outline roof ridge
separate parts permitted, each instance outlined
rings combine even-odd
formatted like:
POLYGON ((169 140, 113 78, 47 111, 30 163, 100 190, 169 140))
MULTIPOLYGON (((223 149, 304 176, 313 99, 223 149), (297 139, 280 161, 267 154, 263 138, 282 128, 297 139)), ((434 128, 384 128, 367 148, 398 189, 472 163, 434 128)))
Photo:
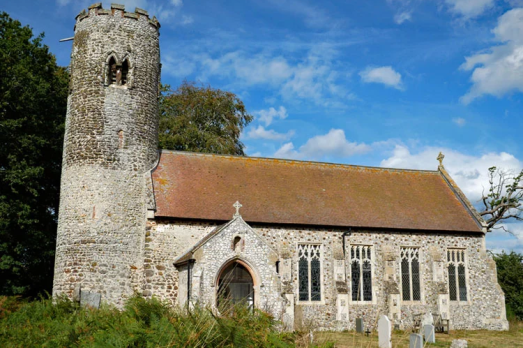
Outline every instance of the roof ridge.
POLYGON ((214 157, 220 157, 241 160, 261 160, 269 162, 291 163, 295 163, 307 165, 318 165, 344 168, 359 169, 369 169, 385 171, 402 172, 426 173, 429 174, 439 174, 438 170, 409 169, 403 168, 380 167, 374 166, 356 165, 339 163, 329 162, 325 162, 305 160, 287 159, 267 157, 256 157, 235 155, 213 154, 196 152, 160 149, 160 154, 167 153, 177 154, 191 156, 214 157))

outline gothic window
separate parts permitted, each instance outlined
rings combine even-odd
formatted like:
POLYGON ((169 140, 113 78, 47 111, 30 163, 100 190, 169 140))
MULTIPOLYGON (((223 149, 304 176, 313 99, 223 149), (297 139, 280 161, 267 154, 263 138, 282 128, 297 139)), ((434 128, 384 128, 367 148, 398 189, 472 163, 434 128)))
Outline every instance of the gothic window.
POLYGON ((351 287, 352 301, 372 301, 372 259, 371 246, 353 245, 351 248, 351 287))
POLYGON ((116 76, 117 74, 117 67, 116 62, 114 57, 111 57, 108 64, 108 73, 107 71, 108 76, 107 80, 109 85, 113 84, 116 84, 117 82, 116 76))
POLYGON ((401 248, 401 267, 402 299, 405 301, 421 301, 420 272, 419 248, 409 247, 401 248))
POLYGON ((467 301, 467 290, 465 268, 465 251, 457 249, 448 249, 447 252, 447 265, 448 269, 449 291, 449 297, 451 301, 467 301))
POLYGON ((301 244, 298 247, 298 256, 299 258, 298 265, 299 300, 304 302, 309 301, 321 301, 321 262, 322 256, 321 249, 321 245, 301 244))
POLYGON ((127 83, 129 68, 128 60, 127 59, 122 63, 121 72, 121 85, 126 85, 127 83))

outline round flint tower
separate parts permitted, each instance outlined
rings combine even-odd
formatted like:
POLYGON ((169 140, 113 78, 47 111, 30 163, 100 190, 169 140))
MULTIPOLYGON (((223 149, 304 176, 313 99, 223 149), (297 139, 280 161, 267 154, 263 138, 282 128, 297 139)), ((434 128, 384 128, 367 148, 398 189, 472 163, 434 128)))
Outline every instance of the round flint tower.
POLYGON ((53 295, 65 294, 71 297, 78 286, 84 291, 100 293, 102 300, 120 305, 125 297, 140 289, 143 271, 143 247, 145 235, 147 174, 157 161, 158 129, 158 91, 160 71, 159 36, 159 24, 155 17, 150 19, 146 11, 137 8, 134 13, 126 12, 123 5, 112 5, 110 9, 103 9, 101 4, 94 4, 77 16, 71 60, 71 75, 64 145, 61 191, 53 295))

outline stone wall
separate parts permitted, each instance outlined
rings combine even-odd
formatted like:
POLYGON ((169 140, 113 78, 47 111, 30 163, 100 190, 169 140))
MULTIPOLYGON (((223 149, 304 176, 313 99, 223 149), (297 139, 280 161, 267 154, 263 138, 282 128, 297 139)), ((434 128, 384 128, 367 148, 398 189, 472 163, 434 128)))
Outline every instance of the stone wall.
POLYGON ((71 74, 66 121, 60 203, 53 295, 65 294, 72 297, 74 287, 102 293, 102 300, 121 305, 125 297, 143 288, 144 249, 146 222, 146 177, 158 159, 158 92, 160 68, 158 21, 149 18, 146 11, 138 9, 133 13, 126 12, 122 5, 112 5, 110 9, 103 9, 100 4, 94 4, 77 16, 71 61, 71 74), (129 68, 125 84, 111 84, 108 73, 111 59, 120 67, 127 61, 129 68))
MULTIPOLYGON (((284 281, 273 296, 290 298, 295 305, 293 313, 294 326, 300 325, 320 329, 354 329, 356 317, 362 317, 368 327, 374 328, 380 314, 397 315, 392 321, 404 329, 412 326, 412 315, 418 313, 447 311, 451 321, 451 328, 486 329, 502 330, 508 328, 504 310, 504 296, 496 280, 495 269, 484 248, 484 236, 480 234, 426 233, 353 230, 320 228, 253 225, 253 231, 278 255, 280 262, 280 280, 287 276, 283 266, 288 262, 291 282, 287 287, 284 281), (296 249, 299 243, 319 243, 323 245, 323 300, 321 304, 300 304, 297 295, 297 282, 298 262, 296 249), (350 293, 350 245, 371 245, 373 250, 373 301, 368 304, 352 303, 350 293), (400 292, 400 248, 410 246, 420 248, 420 268, 422 295, 420 302, 402 302, 400 292), (448 301, 448 281, 446 255, 447 248, 463 248, 467 254, 468 301, 462 302, 448 301), (341 304, 348 299, 348 316, 343 320, 341 304), (343 232, 347 234, 343 253, 343 232), (340 272, 344 280, 339 283, 340 272), (396 308, 391 303, 398 301, 396 308)), ((150 231, 151 245, 156 245, 152 254, 158 255, 163 248, 174 252, 170 255, 163 249, 154 262, 167 265, 197 240, 213 230, 218 225, 210 223, 176 223, 158 220, 150 231)), ((214 274, 223 264, 224 257, 220 253, 231 252, 227 244, 232 236, 223 234, 224 242, 209 242, 208 250, 200 260, 203 274, 214 274)), ((173 266, 163 272, 161 282, 177 288, 177 272, 173 266)), ((172 302, 175 295, 162 290, 153 294, 162 297, 168 296, 172 302)), ((208 303, 212 303, 213 296, 210 291, 201 297, 208 303)), ((204 285, 211 280, 204 275, 204 285)))

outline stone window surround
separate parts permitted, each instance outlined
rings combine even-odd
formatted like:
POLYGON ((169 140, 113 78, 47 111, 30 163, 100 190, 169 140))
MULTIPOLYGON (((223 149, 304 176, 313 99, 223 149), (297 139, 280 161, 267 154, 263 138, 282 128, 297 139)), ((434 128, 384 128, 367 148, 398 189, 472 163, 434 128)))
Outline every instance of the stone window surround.
MULTIPOLYGON (((398 260, 399 274, 399 280, 400 296, 402 305, 425 305, 425 296, 423 276, 424 259, 423 256, 423 247, 416 245, 400 245, 400 252, 398 260), (415 300, 417 301, 411 300, 403 300, 402 292, 403 286, 402 282, 401 263, 401 248, 418 248, 418 259, 420 270, 419 268, 420 286, 420 300, 415 300)), ((412 277, 412 274, 409 275, 412 277)))
POLYGON ((116 52, 112 51, 106 54, 106 59, 102 65, 102 73, 100 78, 103 83, 105 87, 119 88, 124 89, 129 89, 133 87, 133 80, 135 67, 130 53, 127 53, 120 59, 116 52), (123 62, 127 61, 128 66, 127 79, 126 77, 127 82, 123 85, 118 85, 111 83, 109 75, 110 66, 108 65, 112 57, 118 66, 122 66, 123 62))
POLYGON ((323 243, 314 242, 306 241, 298 241, 295 248, 297 257, 295 263, 296 267, 297 281, 295 289, 296 300, 296 304, 303 305, 325 305, 325 290, 324 271, 325 255, 324 257, 325 252, 323 243), (298 249, 300 245, 316 245, 320 246, 320 282, 321 286, 320 291, 321 301, 300 301, 299 298, 299 249, 298 249))
MULTIPOLYGON (((465 260, 464 264, 465 268, 465 280, 467 292, 467 301, 454 300, 450 300, 449 278, 448 271, 448 261, 444 264, 447 266, 444 268, 447 278, 446 285, 449 296, 449 304, 456 305, 465 306, 471 304, 471 290, 469 278, 469 273, 468 269, 469 269, 467 249, 462 247, 449 247, 445 250, 448 251, 457 250, 465 252, 465 260)), ((447 258, 447 254, 445 251, 445 261, 447 258)), ((459 289, 458 291, 458 297, 459 295, 459 289)))
POLYGON ((364 305, 377 304, 376 288, 375 275, 375 271, 376 255, 374 245, 366 244, 361 244, 355 243, 353 244, 348 244, 348 249, 349 261, 347 266, 349 277, 348 276, 349 298, 349 304, 358 305, 364 305), (353 246, 365 246, 370 247, 371 253, 371 275, 372 297, 372 301, 353 301, 351 292, 352 288, 352 274, 351 269, 352 260, 350 256, 351 248, 353 246))

